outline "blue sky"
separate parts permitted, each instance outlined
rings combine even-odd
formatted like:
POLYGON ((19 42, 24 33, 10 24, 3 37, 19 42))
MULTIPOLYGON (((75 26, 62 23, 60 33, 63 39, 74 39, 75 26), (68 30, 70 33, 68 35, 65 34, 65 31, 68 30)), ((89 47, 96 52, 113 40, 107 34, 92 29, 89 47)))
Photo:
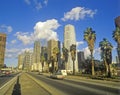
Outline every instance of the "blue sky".
MULTIPOLYGON (((89 50, 88 52, 87 44, 83 39, 83 34, 87 27, 91 27, 96 33, 97 37, 95 45, 95 50, 94 55, 96 59, 100 59, 99 44, 99 43, 103 38, 107 38, 112 44, 116 48, 116 43, 112 38, 112 31, 116 29, 115 28, 114 21, 115 17, 120 16, 120 0, 0 0, 0 30, 1 32, 5 32, 7 34, 6 53, 5 60, 5 64, 7 64, 7 66, 17 66, 18 61, 17 58, 18 54, 19 54, 25 51, 24 50, 28 49, 32 50, 33 48, 33 44, 34 40, 41 40, 43 46, 44 44, 45 46, 44 42, 52 38, 57 39, 59 39, 62 43, 63 41, 64 26, 68 24, 71 24, 75 26, 76 34, 76 38, 78 45, 78 50, 83 50, 85 53, 85 55, 89 55, 89 50)), ((115 48, 113 50, 113 61, 115 60, 116 52, 115 48)))

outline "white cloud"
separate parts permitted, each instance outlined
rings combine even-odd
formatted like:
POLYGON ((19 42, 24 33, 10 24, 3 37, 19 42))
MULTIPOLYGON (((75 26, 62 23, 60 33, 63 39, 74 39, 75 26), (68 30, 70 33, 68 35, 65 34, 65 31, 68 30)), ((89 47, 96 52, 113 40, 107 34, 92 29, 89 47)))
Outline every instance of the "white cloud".
POLYGON ((41 0, 43 1, 35 0, 24 0, 27 5, 30 5, 37 9, 38 11, 45 6, 47 6, 48 2, 48 0, 41 0))
POLYGON ((82 41, 78 41, 80 42, 76 42, 77 47, 78 46, 82 44, 84 44, 84 42, 82 41))
POLYGON ((14 44, 16 43, 16 40, 12 40, 11 43, 14 44))
POLYGON ((33 52, 33 48, 23 48, 25 49, 21 49, 18 53, 19 54, 21 54, 25 52, 26 51, 33 52))
POLYGON ((31 4, 30 0, 24 0, 26 4, 30 5, 31 4))
POLYGON ((0 28, 1 31, 5 31, 10 33, 11 31, 12 33, 13 29, 11 26, 4 25, 1 25, 0 28))
POLYGON ((29 51, 32 52, 33 50, 33 48, 26 48, 22 49, 18 48, 20 49, 16 48, 10 48, 12 49, 8 48, 10 49, 7 48, 6 50, 5 57, 8 58, 17 58, 19 54, 21 54, 25 52, 25 51, 29 51))
POLYGON ((13 30, 11 26, 8 26, 7 29, 8 32, 12 32, 12 30, 13 30))
POLYGON ((89 17, 93 17, 94 15, 94 13, 95 15, 97 10, 94 10, 94 11, 90 9, 86 9, 85 7, 76 7, 74 8, 70 11, 64 14, 64 17, 62 19, 63 21, 72 20, 77 20, 84 19, 87 15, 89 17))
POLYGON ((18 40, 22 41, 24 45, 25 44, 26 45, 32 43, 33 41, 32 37, 28 32, 22 33, 24 32, 17 32, 15 35, 17 36, 18 40))
POLYGON ((35 27, 34 28, 34 35, 36 39, 44 39, 48 40, 53 39, 58 40, 58 37, 56 32, 54 31, 60 26, 57 20, 55 19, 50 19, 52 20, 48 20, 44 22, 40 22, 36 23, 35 27))
POLYGON ((31 33, 26 32, 22 33, 24 32, 18 32, 15 34, 20 41, 21 41, 26 45, 31 43, 35 41, 36 40, 47 40, 45 41, 52 39, 58 40, 58 36, 56 31, 55 33, 55 31, 60 25, 56 19, 50 19, 52 20, 48 20, 44 22, 40 22, 42 21, 36 23, 34 27, 34 32, 30 34, 31 33))
POLYGON ((8 49, 7 47, 5 55, 6 58, 16 58, 17 57, 17 53, 21 50, 19 49, 14 48, 10 49, 8 49))
POLYGON ((83 49, 85 58, 86 60, 88 56, 89 57, 91 53, 90 52, 89 48, 87 47, 83 49))
POLYGON ((48 0, 44 0, 44 4, 47 5, 48 4, 48 0))
POLYGON ((42 8, 42 4, 39 2, 37 3, 36 4, 36 8, 38 11, 42 8))

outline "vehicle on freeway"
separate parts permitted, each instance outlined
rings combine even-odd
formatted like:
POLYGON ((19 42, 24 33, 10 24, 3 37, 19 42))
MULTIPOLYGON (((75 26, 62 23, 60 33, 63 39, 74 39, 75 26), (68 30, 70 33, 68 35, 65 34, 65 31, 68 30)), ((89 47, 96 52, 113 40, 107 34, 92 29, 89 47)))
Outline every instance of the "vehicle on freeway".
POLYGON ((5 70, 5 75, 8 76, 10 76, 11 73, 8 69, 6 72, 5 70))
POLYGON ((68 75, 67 74, 66 70, 59 70, 54 73, 50 75, 50 78, 57 79, 63 79, 66 78, 64 77, 68 75))

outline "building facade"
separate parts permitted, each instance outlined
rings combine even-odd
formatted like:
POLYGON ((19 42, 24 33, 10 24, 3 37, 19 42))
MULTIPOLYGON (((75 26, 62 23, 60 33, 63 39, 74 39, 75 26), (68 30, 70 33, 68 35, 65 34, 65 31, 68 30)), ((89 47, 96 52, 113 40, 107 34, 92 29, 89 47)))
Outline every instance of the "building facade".
MULTIPOLYGON (((48 60, 52 59, 50 58, 54 56, 53 50, 54 48, 58 48, 60 52, 60 41, 53 40, 49 40, 47 44, 47 48, 48 60)), ((58 63, 54 63, 54 66, 56 67, 54 67, 56 71, 59 67, 60 65, 60 53, 58 56, 58 63)))
POLYGON ((24 55, 23 68, 25 70, 30 71, 32 62, 32 53, 29 51, 25 51, 24 55))
MULTIPOLYGON (((75 29, 73 25, 68 24, 68 25, 65 26, 64 31, 64 47, 68 49, 69 52, 68 57, 68 63, 66 65, 66 70, 70 70, 73 71, 73 64, 70 51, 70 47, 72 44, 76 45, 76 38, 75 29)), ((77 57, 77 53, 76 51, 76 55, 75 66, 75 72, 78 72, 78 64, 77 57)))
POLYGON ((4 65, 4 60, 5 54, 6 42, 6 34, 0 33, 0 67, 3 67, 4 65))
POLYGON ((24 54, 20 54, 19 56, 18 54, 18 69, 21 70, 23 69, 24 59, 25 55, 24 54))
POLYGON ((82 69, 82 63, 83 65, 85 61, 84 52, 83 51, 79 51, 78 54, 78 66, 79 70, 82 69))
POLYGON ((40 54, 41 50, 40 43, 39 41, 35 41, 34 44, 34 50, 33 54, 34 58, 33 61, 34 59, 34 63, 40 63, 40 54))

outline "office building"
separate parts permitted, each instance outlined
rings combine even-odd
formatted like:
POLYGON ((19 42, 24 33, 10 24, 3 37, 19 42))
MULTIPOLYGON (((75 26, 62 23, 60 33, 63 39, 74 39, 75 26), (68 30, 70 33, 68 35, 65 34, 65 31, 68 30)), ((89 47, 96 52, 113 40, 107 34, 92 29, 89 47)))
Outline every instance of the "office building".
POLYGON ((18 69, 21 70, 23 69, 24 57, 26 56, 24 54, 20 54, 19 56, 18 54, 18 69))
POLYGON ((78 54, 78 65, 79 71, 82 67, 82 63, 83 65, 85 61, 84 52, 83 51, 79 51, 78 54))
MULTIPOLYGON (((60 52, 60 41, 53 40, 49 40, 47 44, 47 48, 48 60, 50 60, 50 58, 54 56, 53 50, 54 48, 58 48, 60 52)), ((59 67, 60 65, 60 54, 56 57, 58 57, 57 60, 58 58, 58 63, 55 63, 54 61, 54 66, 56 67, 54 67, 56 71, 59 67)))
POLYGON ((6 34, 2 33, 0 33, 0 67, 3 67, 4 65, 5 52, 6 44, 6 34))
MULTIPOLYGON (((66 65, 66 70, 70 70, 73 71, 73 62, 71 56, 70 50, 70 46, 73 44, 76 45, 76 38, 75 29, 73 25, 68 24, 68 25, 65 26, 64 31, 64 47, 68 49, 69 53, 68 56, 68 63, 66 65)), ((77 57, 77 53, 76 51, 76 55, 75 66, 75 72, 78 72, 78 64, 77 57)))
POLYGON ((41 52, 40 48, 41 50, 40 43, 39 41, 35 41, 34 46, 34 50, 33 54, 34 58, 34 63, 40 63, 40 53, 41 52))

